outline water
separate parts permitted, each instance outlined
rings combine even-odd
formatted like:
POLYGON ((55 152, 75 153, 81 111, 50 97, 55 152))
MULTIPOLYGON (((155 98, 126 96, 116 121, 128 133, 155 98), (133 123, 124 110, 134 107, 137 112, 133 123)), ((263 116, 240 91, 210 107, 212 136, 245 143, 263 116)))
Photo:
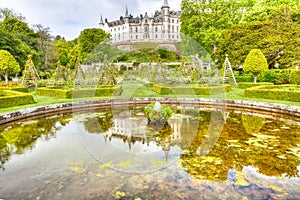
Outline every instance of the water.
POLYGON ((300 125, 299 120, 282 116, 259 113, 250 113, 235 111, 220 112, 202 109, 200 110, 186 109, 182 110, 177 109, 167 125, 149 126, 141 109, 106 111, 100 111, 93 113, 76 113, 64 115, 58 115, 10 124, 0 127, 0 156, 1 160, 0 185, 0 199, 300 199, 300 125))

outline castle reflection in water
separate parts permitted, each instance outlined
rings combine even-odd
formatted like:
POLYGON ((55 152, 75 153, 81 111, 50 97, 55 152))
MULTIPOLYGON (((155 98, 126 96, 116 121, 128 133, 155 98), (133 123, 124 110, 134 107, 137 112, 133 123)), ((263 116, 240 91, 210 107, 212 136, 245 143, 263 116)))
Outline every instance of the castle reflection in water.
POLYGON ((181 141, 181 132, 182 120, 174 118, 169 119, 167 124, 161 125, 149 126, 148 120, 145 116, 141 115, 140 116, 136 115, 132 118, 132 113, 128 111, 125 111, 113 117, 113 126, 108 129, 103 135, 106 141, 108 138, 111 142, 112 138, 118 138, 123 140, 123 142, 128 144, 129 150, 131 150, 132 146, 138 141, 149 146, 150 142, 155 142, 157 146, 160 146, 165 153, 167 161, 168 157, 168 153, 170 150, 171 146, 179 145, 181 141))

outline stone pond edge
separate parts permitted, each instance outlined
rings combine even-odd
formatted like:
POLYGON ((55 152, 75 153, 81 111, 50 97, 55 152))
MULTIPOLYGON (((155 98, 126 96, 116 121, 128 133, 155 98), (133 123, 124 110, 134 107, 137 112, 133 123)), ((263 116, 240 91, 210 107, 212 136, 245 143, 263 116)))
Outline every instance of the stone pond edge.
POLYGON ((288 115, 296 117, 300 117, 300 107, 281 104, 270 103, 262 102, 255 102, 244 100, 230 100, 209 98, 178 98, 156 97, 150 97, 146 98, 127 98, 117 99, 93 100, 89 100, 77 102, 71 102, 67 103, 55 104, 50 105, 24 109, 0 114, 0 124, 10 123, 15 121, 24 119, 32 117, 36 117, 45 115, 49 115, 57 113, 61 113, 83 111, 91 111, 96 109, 107 108, 114 106, 121 108, 125 105, 135 106, 136 105, 145 105, 154 101, 158 101, 164 104, 174 104, 182 106, 196 105, 203 106, 212 106, 217 107, 222 110, 223 109, 229 108, 248 109, 262 111, 275 113, 288 115))

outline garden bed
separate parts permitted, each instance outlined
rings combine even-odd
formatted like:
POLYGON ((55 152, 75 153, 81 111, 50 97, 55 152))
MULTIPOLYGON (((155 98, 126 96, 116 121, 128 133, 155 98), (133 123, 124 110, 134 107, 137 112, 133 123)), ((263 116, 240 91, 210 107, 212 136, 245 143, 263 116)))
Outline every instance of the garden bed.
POLYGON ((98 88, 90 88, 70 89, 66 89, 58 87, 52 87, 38 88, 37 90, 37 94, 41 96, 46 96, 58 98, 67 99, 77 98, 94 97, 99 97, 106 96, 104 97, 111 96, 120 96, 122 92, 122 87, 121 85, 117 85, 115 86, 105 86, 98 88))
POLYGON ((196 84, 186 85, 178 85, 172 86, 174 85, 169 85, 153 84, 153 92, 154 90, 157 94, 166 95, 170 94, 183 95, 206 95, 221 94, 227 92, 231 90, 231 85, 203 85, 196 84))
POLYGON ((30 94, 26 94, 26 93, 9 90, 2 90, 1 88, 0 93, 0 108, 5 108, 17 106, 29 104, 35 103, 32 95, 30 94))
POLYGON ((0 90, 11 90, 19 92, 23 92, 27 93, 28 91, 28 87, 24 86, 19 86, 15 87, 0 87, 0 90))
POLYGON ((294 85, 274 85, 272 86, 261 86, 257 87, 249 88, 244 91, 244 95, 245 97, 254 98, 259 98, 275 100, 279 100, 296 102, 300 102, 300 86, 294 85))

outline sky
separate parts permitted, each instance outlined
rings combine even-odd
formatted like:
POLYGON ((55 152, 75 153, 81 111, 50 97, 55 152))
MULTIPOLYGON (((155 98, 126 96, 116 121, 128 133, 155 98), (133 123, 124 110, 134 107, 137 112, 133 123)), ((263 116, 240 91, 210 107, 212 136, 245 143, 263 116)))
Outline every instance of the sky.
MULTIPOLYGON (((68 40, 71 40, 79 36, 81 30, 88 28, 93 28, 98 27, 101 14, 103 17, 103 21, 106 17, 110 21, 116 20, 125 15, 126 6, 128 7, 129 13, 135 16, 146 13, 151 16, 155 11, 160 9, 164 0, 0 0, 0 8, 6 8, 13 9, 16 13, 20 13, 26 17, 26 21, 31 28, 33 24, 41 24, 47 27, 49 27, 53 36, 60 35, 68 40)), ((180 10, 180 6, 181 0, 168 0, 169 5, 171 10, 180 10)))

